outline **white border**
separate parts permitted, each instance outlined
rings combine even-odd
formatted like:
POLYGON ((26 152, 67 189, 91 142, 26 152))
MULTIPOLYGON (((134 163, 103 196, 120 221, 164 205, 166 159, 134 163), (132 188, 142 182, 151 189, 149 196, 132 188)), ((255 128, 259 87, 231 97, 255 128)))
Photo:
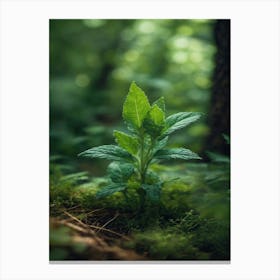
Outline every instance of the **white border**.
POLYGON ((1 213, 0 276, 1 280, 20 279, 36 280, 45 279, 112 279, 117 280, 168 279, 260 279, 265 280, 280 279, 279 256, 279 137, 279 1, 260 1, 118 1, 9 1, 1 1, 1 175, 1 213), (129 264, 53 265, 48 262, 48 18, 230 18, 232 26, 232 142, 232 255, 230 264, 153 264, 145 265, 129 264))

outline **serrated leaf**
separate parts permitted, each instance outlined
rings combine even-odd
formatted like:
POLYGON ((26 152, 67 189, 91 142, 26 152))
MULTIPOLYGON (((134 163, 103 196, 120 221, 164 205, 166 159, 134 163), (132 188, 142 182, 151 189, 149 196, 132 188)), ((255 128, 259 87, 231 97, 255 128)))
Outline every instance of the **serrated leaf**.
POLYGON ((181 112, 174 114, 166 118, 166 129, 164 133, 163 132, 163 136, 166 136, 182 128, 183 128, 199 119, 201 117, 201 113, 187 112, 181 112))
POLYGON ((94 147, 83 152, 78 155, 79 156, 87 157, 92 158, 101 158, 109 160, 121 161, 125 160, 126 161, 131 161, 132 157, 128 152, 121 148, 115 145, 102 145, 104 146, 94 147))
POLYGON ((144 121, 144 123, 143 125, 147 132, 149 134, 155 137, 159 136, 165 125, 165 115, 163 111, 157 106, 159 105, 153 105, 147 115, 144 121))
POLYGON ((196 159, 201 159, 197 154, 188 149, 182 148, 173 148, 171 149, 164 149, 160 150, 155 154, 155 158, 158 159, 181 159, 185 160, 196 159))
POLYGON ((122 114, 125 121, 132 124, 133 125, 138 128, 140 128, 146 115, 150 109, 150 105, 147 97, 144 92, 141 88, 137 86, 135 82, 132 82, 127 96, 123 106, 123 112, 122 114))
POLYGON ((125 190, 126 186, 127 185, 123 184, 113 183, 113 184, 106 186, 99 190, 96 194, 96 198, 98 199, 111 195, 116 192, 119 192, 125 190))
POLYGON ((141 189, 142 188, 146 191, 146 195, 149 200, 153 202, 158 202, 160 201, 161 187, 161 183, 156 184, 151 185, 145 184, 141 185, 141 189))
POLYGON ((164 97, 161 97, 155 101, 152 105, 157 105, 164 113, 165 111, 165 102, 164 97))
POLYGON ((138 141, 136 137, 130 135, 120 131, 115 130, 114 133, 115 138, 118 145, 126 150, 133 155, 136 155, 138 150, 138 141))
POLYGON ((127 181, 134 172, 134 167, 132 164, 124 163, 112 162, 108 167, 108 173, 112 181, 116 183, 120 183, 127 182, 127 181))

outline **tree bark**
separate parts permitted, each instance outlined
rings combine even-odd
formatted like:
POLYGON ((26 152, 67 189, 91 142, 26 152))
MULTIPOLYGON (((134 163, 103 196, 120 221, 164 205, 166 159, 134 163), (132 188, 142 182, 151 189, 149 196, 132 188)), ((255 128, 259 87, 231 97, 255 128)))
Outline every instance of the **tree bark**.
POLYGON ((217 50, 216 57, 215 56, 216 66, 213 75, 212 97, 211 98, 209 112, 209 119, 210 133, 207 140, 206 149, 210 151, 216 152, 228 155, 230 154, 230 147, 223 138, 223 134, 230 136, 230 20, 217 20, 214 27, 214 33, 217 50))

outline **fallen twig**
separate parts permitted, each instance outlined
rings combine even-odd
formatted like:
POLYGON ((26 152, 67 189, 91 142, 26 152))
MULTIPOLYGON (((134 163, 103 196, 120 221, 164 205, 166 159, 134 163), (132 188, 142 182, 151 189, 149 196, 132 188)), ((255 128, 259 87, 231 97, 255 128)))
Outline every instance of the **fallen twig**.
POLYGON ((119 213, 117 213, 113 218, 108 221, 101 227, 100 227, 99 231, 103 229, 110 223, 116 219, 119 215, 119 213))
POLYGON ((66 211, 63 211, 64 213, 72 219, 79 223, 81 225, 87 228, 88 228, 95 236, 96 232, 90 229, 92 228, 97 229, 99 231, 105 231, 114 234, 127 240, 131 240, 129 238, 119 233, 109 229, 103 227, 114 219, 118 216, 118 214, 112 219, 106 223, 106 224, 101 227, 93 225, 89 225, 84 223, 76 217, 66 211))

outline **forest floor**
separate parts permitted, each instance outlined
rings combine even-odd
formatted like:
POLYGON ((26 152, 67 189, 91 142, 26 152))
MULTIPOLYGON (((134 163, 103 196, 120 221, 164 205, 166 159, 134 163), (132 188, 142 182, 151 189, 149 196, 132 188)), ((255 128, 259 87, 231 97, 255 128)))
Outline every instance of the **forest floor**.
POLYGON ((144 211, 139 212, 139 204, 137 196, 131 194, 129 200, 125 200, 122 193, 116 193, 106 198, 97 200, 95 196, 96 192, 106 184, 106 178, 89 178, 85 172, 73 173, 64 175, 58 166, 52 166, 50 180, 50 261, 73 260, 168 260, 230 260, 230 204, 229 181, 229 165, 208 163, 190 164, 176 165, 169 167, 156 167, 155 169, 166 182, 162 187, 160 204, 155 205, 147 202, 144 211))

